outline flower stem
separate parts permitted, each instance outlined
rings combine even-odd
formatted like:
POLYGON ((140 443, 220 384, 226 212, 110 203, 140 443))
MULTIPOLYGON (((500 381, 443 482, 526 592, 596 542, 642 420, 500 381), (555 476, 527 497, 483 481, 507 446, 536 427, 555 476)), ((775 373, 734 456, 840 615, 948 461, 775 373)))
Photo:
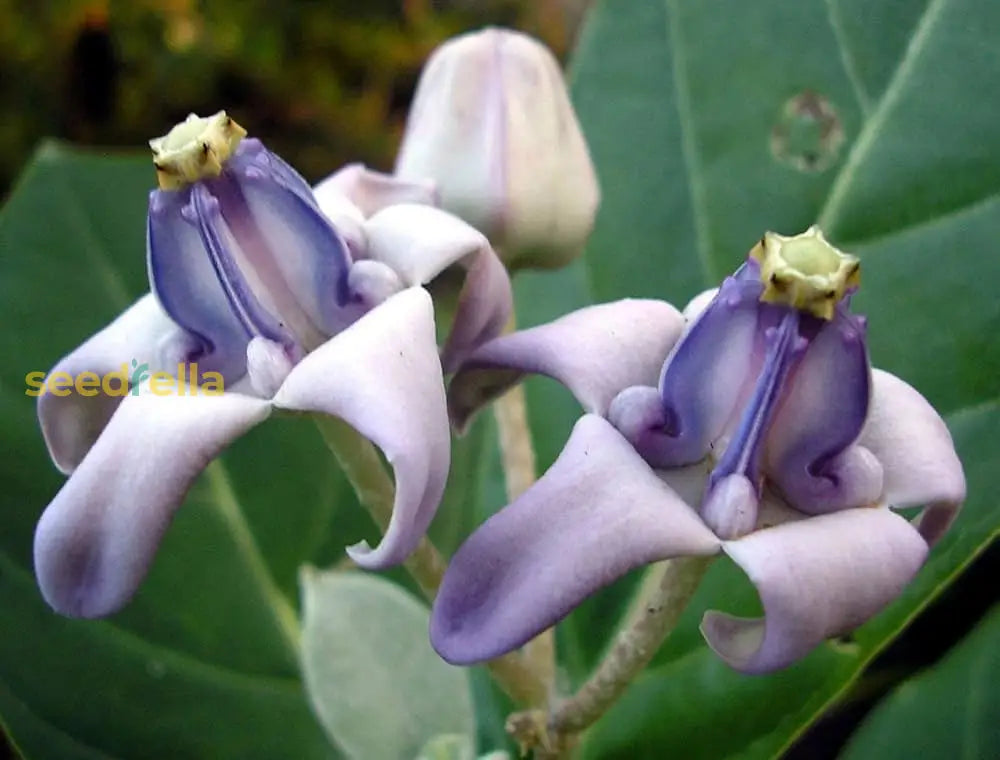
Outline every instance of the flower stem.
MULTIPOLYGON (((512 502, 535 483, 537 470, 536 459, 528 420, 526 397, 523 385, 517 384, 495 402, 493 409, 498 429, 498 436, 508 502, 512 502)), ((550 628, 541 633, 523 647, 521 655, 545 686, 545 691, 533 704, 537 706, 543 706, 554 687, 556 666, 554 630, 550 628)), ((505 328, 505 334, 516 331, 516 318, 513 312, 505 328)))
MULTIPOLYGON (((395 487, 374 445, 341 420, 325 416, 314 418, 328 447, 338 462, 361 503, 384 533, 392 517, 395 487)), ((547 696, 547 687, 531 669, 520 654, 515 653, 490 661, 487 665, 494 679, 503 690, 517 702, 530 705, 541 704, 547 696)), ((428 601, 433 601, 445 570, 446 561, 425 536, 405 563, 406 568, 428 601)))
MULTIPOLYGON (((590 726, 608 710, 651 660, 675 625, 698 586, 711 561, 712 557, 684 557, 665 561, 650 568, 636 597, 639 603, 633 606, 617 636, 596 670, 576 694, 552 708, 536 741, 557 753, 572 745, 574 736, 590 726)), ((531 713, 522 713, 511 718, 509 725, 530 724, 531 713)))

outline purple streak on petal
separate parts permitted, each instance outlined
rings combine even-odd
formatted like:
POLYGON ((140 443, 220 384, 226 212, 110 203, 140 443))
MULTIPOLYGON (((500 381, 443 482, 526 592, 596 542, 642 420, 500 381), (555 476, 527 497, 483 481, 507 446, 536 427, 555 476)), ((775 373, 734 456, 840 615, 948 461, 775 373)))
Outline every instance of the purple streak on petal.
POLYGON ((370 217, 388 206, 404 203, 408 203, 437 206, 439 201, 434 182, 430 179, 424 180, 402 179, 393 175, 374 171, 359 163, 353 163, 345 166, 316 185, 314 191, 318 201, 322 204, 324 199, 331 194, 337 194, 346 198, 361 211, 365 217, 370 217))
POLYGON ((926 557, 928 547, 914 527, 885 507, 846 510, 765 529, 724 545, 725 552, 743 569, 757 588, 765 612, 764 620, 740 618, 712 611, 705 614, 700 629, 713 650, 732 667, 744 673, 766 673, 786 667, 801 658, 826 639, 853 630, 889 604, 915 575, 926 557))
POLYGON ((102 435, 43 513, 35 532, 34 555, 35 570, 44 599, 59 613, 77 617, 100 617, 117 611, 129 600, 148 571, 160 540, 194 480, 214 457, 236 438, 268 416, 270 409, 266 401, 233 393, 216 396, 165 396, 148 393, 124 398, 102 435))
POLYGON ((263 150, 251 155, 242 155, 228 163, 222 178, 207 183, 219 200, 223 216, 249 266, 253 268, 279 314, 293 325, 297 321, 305 323, 297 332, 322 332, 324 338, 344 328, 350 321, 343 311, 349 297, 347 279, 351 256, 346 243, 319 208, 308 185, 297 174, 294 180, 288 176, 290 169, 272 153, 263 150))
MULTIPOLYGON (((151 294, 146 294, 111 323, 57 363, 49 373, 66 373, 75 378, 84 372, 93 372, 99 379, 127 365, 126 379, 131 369, 130 362, 148 363, 150 372, 162 370, 176 372, 178 363, 185 362, 200 349, 192 337, 171 321, 151 294)), ((73 389, 66 397, 45 393, 38 398, 37 412, 45 441, 54 463, 62 472, 68 474, 74 470, 97 439, 122 399, 123 395, 106 395, 102 388, 93 396, 80 396, 73 389)), ((114 382, 113 393, 119 387, 114 382)))
POLYGON ((243 171, 248 167, 254 165, 288 190, 297 195, 304 202, 318 208, 317 201, 309 184, 295 169, 276 154, 268 150, 258 138, 245 138, 240 143, 233 155, 227 162, 225 168, 228 171, 232 170, 243 171))
POLYGON ((811 514, 873 504, 878 501, 882 485, 881 467, 866 449, 850 445, 858 438, 867 414, 870 395, 870 370, 863 329, 841 306, 833 320, 822 324, 799 363, 790 376, 767 441, 767 474, 794 507, 811 514))
POLYGON ((461 267, 466 274, 450 333, 440 354, 446 372, 454 371, 463 359, 480 345, 500 334, 512 311, 511 285, 506 270, 484 236, 460 219, 436 208, 413 204, 398 204, 386 208, 369 219, 365 226, 368 242, 368 257, 391 266, 405 284, 412 286, 427 284, 451 266, 461 267))
POLYGON ((347 550, 354 562, 370 570, 402 563, 419 543, 436 511, 442 496, 450 463, 450 442, 442 373, 436 346, 431 298, 423 288, 409 288, 393 296, 303 359, 291 372, 273 400, 276 406, 286 409, 327 414, 344 420, 382 449, 395 474, 396 492, 391 522, 380 545, 372 550, 364 542, 347 550))
POLYGON ((630 386, 654 384, 664 358, 683 331, 683 320, 677 310, 664 301, 627 299, 584 308, 547 324, 502 336, 481 347, 470 356, 453 379, 449 391, 449 408, 453 422, 458 429, 463 429, 476 411, 520 380, 524 373, 538 373, 554 378, 569 389, 587 412, 604 415, 617 394, 630 386))
POLYGON ((195 218, 190 189, 181 191, 153 191, 150 196, 147 224, 147 259, 151 289, 170 318, 197 338, 203 345, 203 355, 197 358, 202 369, 221 372, 227 381, 235 381, 245 373, 245 345, 252 335, 231 307, 229 298, 204 247, 195 218))
POLYGON ((276 315, 272 314, 263 306, 250 286, 237 258, 238 241, 234 240, 221 214, 219 202, 203 184, 196 184, 190 189, 195 222, 202 241, 203 253, 210 261, 217 280, 221 285, 230 309, 239 321, 248 336, 261 336, 273 341, 291 345, 295 340, 276 315))
POLYGON ((934 544, 949 527, 966 495, 966 484, 962 466, 945 423, 923 396, 902 380, 886 372, 873 370, 872 401, 868 418, 858 442, 872 452, 881 465, 884 477, 882 499, 894 507, 902 507, 924 504, 928 505, 917 524, 928 543, 934 544))
MULTIPOLYGON (((734 474, 744 475, 754 485, 761 483, 760 472, 763 445, 776 410, 787 375, 801 356, 806 344, 799 336, 799 311, 792 309, 782 309, 778 326, 765 330, 764 339, 766 345, 763 363, 751 395, 741 413, 736 429, 709 478, 709 494, 716 484, 734 474)), ((719 515, 724 524, 729 520, 719 515)))
POLYGON ((667 557, 716 554, 720 544, 688 505, 666 486, 609 423, 595 415, 586 415, 577 423, 563 452, 544 476, 518 499, 485 522, 455 554, 444 577, 431 615, 431 644, 447 662, 466 664, 489 659, 514 649, 562 618, 586 597, 635 568, 667 557))
POLYGON ((663 465, 678 466, 695 462, 703 458, 725 429, 747 384, 751 381, 750 373, 754 364, 755 344, 761 307, 758 301, 761 285, 756 281, 730 277, 725 280, 716 297, 690 325, 665 361, 659 384, 665 411, 665 433, 669 438, 660 445, 663 465))

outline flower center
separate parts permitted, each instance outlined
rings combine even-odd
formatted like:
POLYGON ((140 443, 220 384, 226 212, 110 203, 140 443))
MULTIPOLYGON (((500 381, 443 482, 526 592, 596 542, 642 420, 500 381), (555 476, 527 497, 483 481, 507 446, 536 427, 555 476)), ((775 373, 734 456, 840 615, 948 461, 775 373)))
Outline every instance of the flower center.
POLYGON ((856 288, 860 281, 860 262, 856 257, 842 252, 828 243, 819 227, 813 226, 800 235, 786 237, 769 231, 749 255, 760 264, 761 280, 765 286, 760 301, 788 306, 828 321, 832 319, 835 307, 848 291, 856 288))
POLYGON ((185 121, 174 126, 168 134, 150 141, 159 187, 164 190, 177 190, 202 179, 219 176, 223 165, 246 134, 245 130, 222 110, 210 117, 200 117, 192 113, 185 121))

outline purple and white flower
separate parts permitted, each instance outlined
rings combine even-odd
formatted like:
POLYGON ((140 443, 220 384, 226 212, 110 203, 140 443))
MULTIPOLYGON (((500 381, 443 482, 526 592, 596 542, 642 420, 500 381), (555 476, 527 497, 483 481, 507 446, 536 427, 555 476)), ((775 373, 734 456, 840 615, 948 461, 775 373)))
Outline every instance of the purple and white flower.
POLYGON ((449 389, 450 413, 460 427, 478 407, 529 372, 545 373, 567 385, 586 410, 556 462, 532 488, 481 526, 456 553, 445 577, 432 615, 431 642, 447 661, 462 664, 488 659, 514 649, 562 618, 591 593, 640 566, 670 557, 727 554, 758 588, 764 619, 740 618, 712 610, 704 615, 701 629, 710 646, 732 667, 748 673, 772 672, 804 656, 825 639, 852 630, 892 601, 921 568, 930 547, 947 528, 965 496, 964 474, 945 423, 924 398, 904 381, 869 366, 864 319, 849 312, 850 297, 858 284, 858 260, 831 247, 816 227, 796 237, 767 234, 743 266, 718 289, 697 297, 682 314, 661 301, 624 301, 591 307, 539 327, 495 339, 471 353, 449 389), (892 510, 925 505, 913 523, 892 510))
POLYGON ((422 537, 437 508, 449 469, 450 445, 442 367, 453 367, 483 342, 499 334, 510 312, 510 287, 506 272, 484 236, 462 221, 434 207, 432 187, 349 167, 323 183, 317 195, 293 169, 221 113, 209 118, 192 117, 152 144, 161 189, 150 194, 147 243, 151 292, 58 363, 52 372, 107 374, 136 357, 151 371, 182 377, 171 394, 158 393, 143 380, 136 395, 42 395, 37 408, 43 433, 55 465, 70 477, 43 513, 35 534, 35 569, 44 598, 60 613, 88 617, 107 615, 127 603, 144 577, 171 518, 199 473, 231 442, 278 410, 329 415, 342 419, 381 448, 395 473, 396 496, 391 524, 377 548, 359 545, 347 550, 360 566, 379 569, 403 561, 422 537), (423 286, 449 267, 466 272, 449 338, 439 353, 431 297, 423 286), (198 393, 196 373, 222 376, 224 394, 198 393))

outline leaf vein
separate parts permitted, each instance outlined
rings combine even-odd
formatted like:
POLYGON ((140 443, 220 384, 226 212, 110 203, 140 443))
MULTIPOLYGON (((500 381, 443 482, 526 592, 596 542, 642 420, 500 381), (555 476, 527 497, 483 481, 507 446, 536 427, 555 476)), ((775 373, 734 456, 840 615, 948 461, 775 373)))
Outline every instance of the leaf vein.
POLYGON ((696 251, 707 283, 711 285, 719 279, 716 275, 712 263, 709 237, 710 233, 706 208, 706 194, 704 185, 700 178, 691 101, 687 85, 687 74, 682 52, 679 16, 675 0, 665 0, 668 39, 671 55, 671 71, 676 98, 676 105, 680 132, 682 156, 688 180, 696 251))
POLYGON ((832 232, 858 170, 872 148, 889 114, 899 100, 917 61, 920 57, 931 32, 940 16, 946 0, 931 0, 923 13, 889 82, 870 117, 866 120, 853 144, 844 164, 833 183, 816 221, 828 233, 832 232))

